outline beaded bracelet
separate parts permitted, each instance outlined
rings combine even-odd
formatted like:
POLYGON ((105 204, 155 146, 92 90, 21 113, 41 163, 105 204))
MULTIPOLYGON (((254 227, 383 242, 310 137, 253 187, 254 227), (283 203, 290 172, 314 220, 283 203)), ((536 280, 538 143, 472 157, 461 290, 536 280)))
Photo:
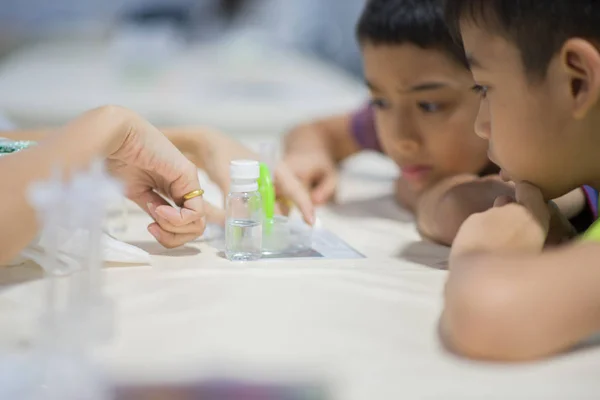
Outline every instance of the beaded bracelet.
POLYGON ((22 140, 20 141, 0 140, 0 156, 2 156, 20 151, 36 145, 36 142, 32 141, 26 141, 22 140))

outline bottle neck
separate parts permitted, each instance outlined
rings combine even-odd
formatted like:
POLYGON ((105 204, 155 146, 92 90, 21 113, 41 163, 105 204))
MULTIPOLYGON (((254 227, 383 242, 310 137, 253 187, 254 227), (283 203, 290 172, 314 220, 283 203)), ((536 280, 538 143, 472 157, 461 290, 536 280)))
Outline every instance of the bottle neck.
POLYGON ((230 191, 232 193, 255 192, 258 191, 259 187, 256 180, 236 180, 231 182, 230 191))

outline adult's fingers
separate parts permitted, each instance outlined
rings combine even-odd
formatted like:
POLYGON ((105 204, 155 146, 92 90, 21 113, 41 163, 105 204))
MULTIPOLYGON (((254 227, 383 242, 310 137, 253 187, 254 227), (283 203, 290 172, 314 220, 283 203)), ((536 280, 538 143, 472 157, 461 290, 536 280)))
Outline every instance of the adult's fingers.
POLYGON ((205 216, 205 203, 202 197, 198 197, 185 201, 182 208, 178 209, 174 208, 168 205, 156 205, 156 214, 163 220, 175 227, 181 227, 196 223, 203 220, 205 216))
POLYGON ((205 227, 205 223, 203 218, 193 220, 189 223, 185 224, 181 224, 179 220, 180 216, 177 217, 177 226, 164 216, 168 214, 171 219, 175 215, 179 215, 181 210, 177 210, 172 207, 159 195, 153 191, 149 190, 132 199, 156 221, 148 226, 148 231, 155 237, 159 243, 168 248, 176 247, 184 244, 200 236, 204 231, 205 227))
POLYGON ((169 232, 163 229, 156 222, 148 225, 148 230, 155 238, 160 244, 167 248, 175 248, 181 246, 198 238, 201 235, 195 234, 180 234, 169 232))
POLYGON ((200 235, 204 232, 205 226, 204 218, 197 218, 188 223, 184 222, 181 216, 183 209, 178 210, 168 205, 161 205, 157 207, 153 204, 148 204, 148 211, 151 216, 159 225, 163 229, 171 233, 184 234, 196 234, 200 235))

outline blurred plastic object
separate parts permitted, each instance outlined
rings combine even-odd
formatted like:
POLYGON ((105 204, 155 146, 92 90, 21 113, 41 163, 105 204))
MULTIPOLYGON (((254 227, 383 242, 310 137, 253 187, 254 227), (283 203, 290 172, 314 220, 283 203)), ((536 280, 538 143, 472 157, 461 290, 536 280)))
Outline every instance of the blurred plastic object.
POLYGON ((324 384, 312 382, 280 382, 248 381, 227 379, 219 380, 214 379, 205 381, 190 385, 166 385, 154 384, 156 385, 121 387, 117 389, 115 400, 146 400, 150 399, 177 400, 295 400, 331 400, 333 397, 329 388, 324 384))
POLYGON ((50 180, 32 185, 28 198, 36 210, 49 237, 47 248, 41 263, 46 273, 46 296, 40 320, 39 339, 32 352, 19 363, 14 364, 20 368, 0 368, 0 380, 8 384, 2 388, 11 398, 29 400, 108 400, 112 398, 110 387, 92 360, 90 353, 94 346, 105 341, 112 336, 113 329, 114 311, 111 300, 104 296, 101 272, 102 264, 103 234, 102 230, 108 202, 123 195, 123 187, 105 172, 103 161, 95 161, 89 171, 74 173, 69 182, 65 182, 60 168, 55 170, 50 180), (60 261, 59 247, 65 230, 78 228, 87 233, 78 245, 82 251, 67 268, 60 261))
POLYGON ((312 245, 312 228, 300 220, 283 216, 276 216, 272 219, 264 222, 269 224, 268 230, 266 225, 263 230, 263 255, 271 256, 284 255, 288 256, 297 253, 305 251, 310 249, 312 245))
MULTIPOLYGON (((114 190, 122 190, 112 187, 113 198, 103 198, 97 191, 98 187, 81 176, 67 187, 60 178, 59 172, 55 171, 53 178, 49 181, 35 184, 30 188, 29 199, 38 213, 41 225, 40 234, 8 265, 18 265, 30 259, 46 270, 56 274, 68 274, 77 271, 81 262, 87 255, 88 248, 87 244, 94 232, 88 229, 86 223, 87 219, 95 216, 103 222, 108 212, 107 204, 118 204, 120 213, 126 213, 126 204, 122 194, 115 194, 114 190), (94 204, 98 201, 106 201, 95 208, 94 204), (103 215, 95 215, 102 210, 103 215), (84 196, 92 196, 86 200, 84 196)), ((101 262, 128 264, 150 264, 150 257, 148 253, 136 247, 115 239, 101 230, 100 235, 102 245, 98 256, 101 262)), ((121 231, 126 228, 127 221, 125 214, 115 219, 121 231)))

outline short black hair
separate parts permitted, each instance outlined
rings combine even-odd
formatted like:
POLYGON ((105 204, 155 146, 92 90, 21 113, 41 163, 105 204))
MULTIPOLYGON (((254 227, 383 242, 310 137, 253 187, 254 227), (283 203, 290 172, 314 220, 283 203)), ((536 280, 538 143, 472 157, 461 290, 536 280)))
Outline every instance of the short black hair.
POLYGON ((491 33, 498 34, 513 43, 519 49, 526 73, 533 79, 545 78, 550 62, 569 38, 578 37, 594 41, 600 38, 600 1, 596 0, 447 0, 445 9, 446 21, 454 37, 460 39, 459 21, 464 18, 491 33))
POLYGON ((399 45, 407 43, 413 44, 424 49, 437 49, 445 52, 462 65, 467 65, 464 52, 459 43, 454 40, 444 19, 444 0, 368 0, 356 28, 356 34, 359 42, 363 43, 367 42, 376 45, 399 45))

